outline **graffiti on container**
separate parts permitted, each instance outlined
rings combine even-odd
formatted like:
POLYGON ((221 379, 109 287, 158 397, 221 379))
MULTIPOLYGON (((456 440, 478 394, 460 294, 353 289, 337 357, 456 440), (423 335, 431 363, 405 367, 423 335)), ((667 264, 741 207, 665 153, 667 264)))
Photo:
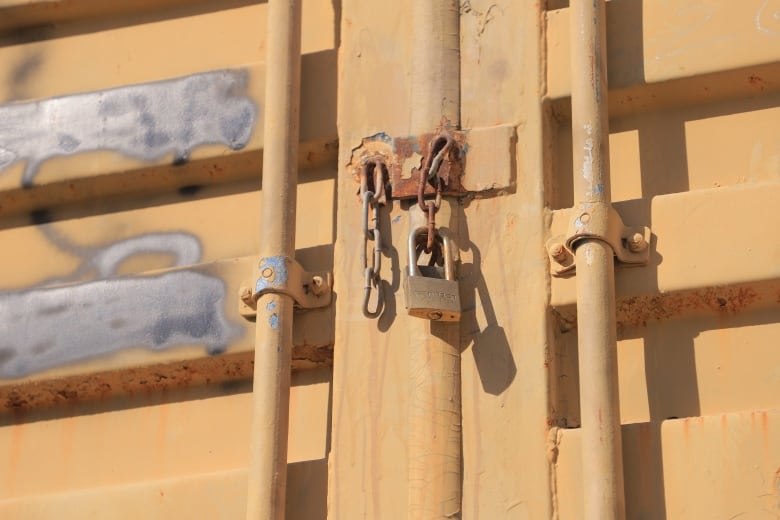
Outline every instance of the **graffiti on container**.
POLYGON ((99 91, 0 106, 0 172, 19 162, 26 162, 21 182, 24 187, 31 187, 42 163, 51 158, 101 150, 113 151, 131 158, 147 161, 157 161, 171 154, 175 165, 186 162, 191 151, 201 145, 224 145, 236 150, 243 148, 248 142, 255 125, 258 109, 248 95, 248 73, 241 70, 222 70, 196 74, 180 78, 99 91))
POLYGON ((46 285, 80 280, 113 276, 119 274, 122 263, 135 256, 154 253, 172 256, 172 266, 185 266, 197 263, 201 257, 201 247, 198 238, 191 234, 182 232, 171 232, 149 233, 118 241, 102 247, 86 246, 73 243, 64 235, 49 225, 41 225, 38 229, 49 241, 60 249, 74 256, 80 257, 82 261, 80 266, 68 276, 47 280, 46 285))
POLYGON ((756 14, 754 22, 757 29, 768 34, 780 34, 780 0, 764 0, 756 14))
POLYGON ((154 276, 117 276, 123 262, 137 255, 162 253, 171 256, 173 267, 191 266, 201 260, 201 244, 195 235, 183 232, 150 233, 114 242, 102 247, 75 244, 50 223, 37 226, 46 238, 63 251, 82 259, 80 265, 67 276, 45 281, 42 285, 34 288, 0 293, 0 327, 4 332, 0 339, 0 379, 18 378, 63 365, 139 347, 157 351, 183 345, 204 345, 208 353, 214 355, 225 351, 230 341, 241 335, 239 327, 227 321, 224 310, 226 287, 220 278, 187 269, 174 270, 154 276))
MULTIPOLYGON (((225 317, 225 284, 220 278, 186 268, 201 261, 202 251, 198 237, 186 232, 147 233, 97 246, 77 244, 54 227, 47 212, 38 210, 31 217, 48 241, 67 254, 80 258, 79 265, 69 274, 46 280, 34 287, 0 293, 0 379, 18 378, 59 366, 138 347, 158 351, 181 345, 204 345, 209 354, 220 354, 242 331, 225 317), (167 267, 182 267, 153 276, 120 276, 122 264, 133 257, 152 254, 171 257, 167 267)), ((134 159, 157 162, 170 154, 175 165, 185 162, 193 149, 203 145, 224 145, 236 150, 245 147, 254 129, 259 110, 249 96, 247 71, 224 70, 196 74, 176 79, 41 100, 0 106, 0 173, 18 163, 25 163, 21 186, 31 188, 42 163, 51 158, 95 151, 112 151, 134 159)))
POLYGON ((179 345, 204 344, 210 354, 222 353, 237 332, 224 316, 225 287, 221 279, 183 269, 159 275, 111 278, 71 285, 10 292, 0 294, 0 318, 4 332, 0 340, 0 378, 10 379, 22 377, 51 368, 135 347, 144 347, 156 351, 179 345))

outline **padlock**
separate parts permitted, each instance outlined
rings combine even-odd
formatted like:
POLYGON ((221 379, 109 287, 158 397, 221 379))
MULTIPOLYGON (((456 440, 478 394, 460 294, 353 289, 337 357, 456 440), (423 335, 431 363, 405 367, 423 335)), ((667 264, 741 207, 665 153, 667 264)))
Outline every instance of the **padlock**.
POLYGON ((425 267, 425 276, 417 264, 417 254, 415 249, 417 236, 427 232, 427 227, 419 227, 410 233, 408 241, 408 250, 409 266, 405 284, 406 305, 409 315, 427 319, 434 321, 455 322, 460 320, 461 312, 458 282, 455 280, 451 241, 446 235, 440 235, 443 243, 444 269, 442 274, 441 268, 431 267, 425 267))

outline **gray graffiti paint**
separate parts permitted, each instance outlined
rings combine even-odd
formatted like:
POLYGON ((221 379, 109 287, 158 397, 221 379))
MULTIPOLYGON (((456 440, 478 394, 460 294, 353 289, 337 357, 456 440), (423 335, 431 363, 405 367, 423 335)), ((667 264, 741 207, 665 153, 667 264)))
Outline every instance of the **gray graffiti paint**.
MULTIPOLYGON (((220 353, 243 331, 226 320, 224 313, 225 285, 219 278, 188 270, 173 271, 157 276, 114 277, 122 262, 135 255, 154 253, 171 254, 175 267, 198 263, 203 252, 196 236, 181 232, 149 233, 99 246, 79 245, 47 223, 37 226, 47 239, 62 250, 82 259, 80 266, 67 276, 47 281, 37 288, 0 293, 0 379, 15 379, 47 369, 136 347, 158 351, 181 345, 203 344, 211 355, 220 353), (50 286, 72 280, 75 284, 50 286)), ((172 154, 175 163, 184 162, 195 147, 218 143, 237 150, 247 145, 257 119, 257 108, 247 94, 247 71, 226 70, 204 73, 171 80, 24 103, 0 106, 0 173, 16 163, 26 162, 21 185, 30 188, 42 163, 51 158, 105 149, 146 161, 155 161, 172 154)))
POLYGON ((0 293, 0 325, 4 333, 0 337, 0 379, 14 379, 55 367, 135 347, 141 347, 158 351, 181 345, 202 344, 210 354, 222 353, 230 342, 242 333, 238 326, 230 324, 224 317, 225 286, 218 278, 187 270, 181 270, 153 276, 111 278, 73 285, 0 293))
POLYGON ((200 242, 196 236, 185 232, 162 232, 145 234, 112 243, 106 246, 100 247, 77 245, 66 236, 50 225, 40 225, 39 229, 49 241, 64 251, 83 259, 81 266, 68 276, 46 281, 45 285, 81 280, 90 275, 101 277, 115 276, 122 262, 136 255, 155 253, 170 254, 173 258, 173 266, 185 266, 195 264, 200 260, 202 252, 200 242))
POLYGON ((157 276, 115 277, 122 262, 136 255, 160 253, 171 255, 175 266, 189 266, 200 261, 202 253, 200 242, 195 235, 181 231, 147 233, 101 246, 78 245, 52 224, 42 224, 37 227, 48 240, 62 250, 82 259, 81 265, 67 276, 47 281, 37 288, 0 293, 0 379, 15 379, 48 369, 136 347, 159 351, 179 345, 204 345, 210 354, 217 354, 225 350, 229 342, 241 334, 241 328, 228 322, 224 314, 225 286, 219 278, 188 270, 173 271, 157 276), (83 282, 85 277, 100 279, 83 282))
POLYGON ((172 153, 175 163, 184 162, 195 147, 208 144, 221 144, 237 150, 242 148, 249 142, 259 111, 247 93, 248 73, 242 70, 223 70, 196 74, 176 79, 122 87, 101 91, 0 106, 0 172, 19 162, 26 162, 22 183, 26 187, 31 187, 41 164, 50 158, 101 150, 114 151, 129 157, 146 161, 157 161, 172 153))

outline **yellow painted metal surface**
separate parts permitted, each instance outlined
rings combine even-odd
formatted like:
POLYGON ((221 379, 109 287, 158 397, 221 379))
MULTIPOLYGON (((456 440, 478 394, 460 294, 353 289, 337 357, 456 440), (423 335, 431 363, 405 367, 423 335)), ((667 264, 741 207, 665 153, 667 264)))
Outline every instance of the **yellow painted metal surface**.
MULTIPOLYGON (((264 108, 266 3, 251 1, 0 1, 0 407, 0 518, 242 518, 245 510, 254 325, 239 314, 239 289, 252 281, 258 248, 264 108)), ((545 241, 567 231, 574 199, 570 110, 569 1, 460 1, 460 120, 468 143, 463 184, 470 193, 449 203, 439 222, 454 232, 463 316, 457 335, 405 314, 403 287, 407 235, 416 222, 406 202, 394 201, 382 211, 386 309, 378 321, 363 318, 359 187, 348 165, 365 137, 411 135, 415 2, 311 1, 304 2, 297 258, 305 268, 333 270, 335 303, 327 309, 296 313, 287 508, 288 519, 406 518, 409 508, 411 352, 432 335, 448 338, 461 350, 462 480, 461 519, 582 519, 583 476, 581 462, 575 278, 551 277, 545 241)), ((649 265, 616 270, 620 406, 628 519, 765 518, 780 516, 780 349, 780 240, 774 226, 780 217, 780 3, 774 0, 613 0, 607 3, 611 181, 614 206, 627 225, 651 227, 649 265)))
MULTIPOLYGON (((150 518, 235 518, 243 515, 246 494, 245 477, 249 446, 251 386, 246 381, 214 387, 190 387, 73 406, 64 410, 52 409, 7 417, 0 432, 4 463, 0 483, 0 511, 4 518, 52 518, 67 511, 79 518, 129 518, 138 515, 150 518)), ((323 368, 298 374, 293 379, 290 413, 291 420, 289 461, 291 514, 306 518, 322 516, 325 509, 327 430, 329 410, 330 369, 323 368)))

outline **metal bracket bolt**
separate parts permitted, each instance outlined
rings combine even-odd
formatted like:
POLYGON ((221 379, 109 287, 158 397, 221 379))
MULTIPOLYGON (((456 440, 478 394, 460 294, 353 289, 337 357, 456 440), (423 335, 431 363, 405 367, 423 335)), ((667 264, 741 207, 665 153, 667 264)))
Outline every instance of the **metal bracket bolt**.
POLYGON ((330 304, 332 299, 332 275, 329 271, 307 272, 293 259, 283 256, 262 258, 258 265, 260 276, 254 285, 254 291, 250 283, 242 283, 239 292, 239 313, 246 318, 255 318, 258 300, 264 293, 283 294, 292 298, 297 309, 311 309, 324 307, 330 304))
POLYGON ((634 233, 628 241, 628 246, 631 251, 638 253, 644 251, 648 247, 648 243, 644 238, 643 234, 639 233, 634 233))
POLYGON ((555 261, 561 263, 565 261, 567 256, 567 252, 563 245, 563 244, 556 242, 550 245, 548 253, 555 261))
POLYGON ((551 273, 556 276, 566 276, 574 273, 576 268, 574 252, 578 242, 587 239, 600 240, 610 245, 619 264, 630 265, 645 265, 649 259, 649 242, 651 233, 648 227, 626 227, 618 213, 610 204, 598 202, 588 202, 571 209, 571 213, 578 216, 571 221, 567 234, 553 237, 547 241, 547 252, 550 258, 551 273))

